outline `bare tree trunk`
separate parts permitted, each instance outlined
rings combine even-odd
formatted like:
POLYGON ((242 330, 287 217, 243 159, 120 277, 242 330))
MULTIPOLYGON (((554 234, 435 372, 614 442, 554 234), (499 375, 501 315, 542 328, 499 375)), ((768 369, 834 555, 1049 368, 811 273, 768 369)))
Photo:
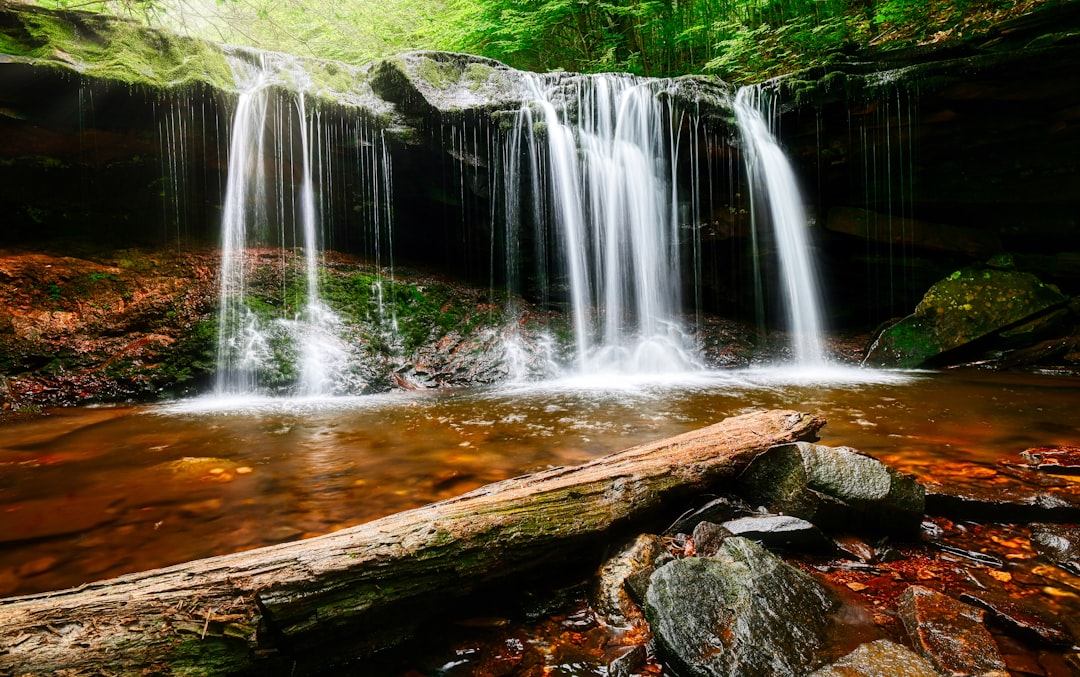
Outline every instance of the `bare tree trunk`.
POLYGON ((423 616, 484 583, 574 555, 579 546, 648 515, 675 499, 713 488, 741 470, 758 453, 776 444, 814 437, 825 420, 793 411, 771 411, 738 416, 690 433, 621 451, 576 467, 560 467, 488 485, 461 496, 320 537, 133 574, 57 592, 0 600, 0 675, 168 675, 309 674, 392 645, 423 616))

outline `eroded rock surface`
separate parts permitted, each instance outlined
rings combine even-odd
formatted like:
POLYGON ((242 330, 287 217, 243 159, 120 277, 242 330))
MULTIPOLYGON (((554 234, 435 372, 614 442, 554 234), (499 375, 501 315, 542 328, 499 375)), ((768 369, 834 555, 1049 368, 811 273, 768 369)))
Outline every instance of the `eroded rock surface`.
POLYGON ((879 640, 861 645, 853 651, 831 665, 813 672, 810 677, 939 677, 938 673, 931 664, 908 648, 887 640, 879 640))

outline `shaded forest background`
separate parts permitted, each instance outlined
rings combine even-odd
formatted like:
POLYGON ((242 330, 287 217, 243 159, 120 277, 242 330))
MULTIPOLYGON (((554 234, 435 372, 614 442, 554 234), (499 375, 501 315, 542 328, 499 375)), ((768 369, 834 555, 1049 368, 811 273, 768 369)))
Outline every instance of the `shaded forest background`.
POLYGON ((537 71, 561 70, 587 72, 623 71, 656 77, 708 72, 738 85, 851 56, 866 47, 902 47, 982 35, 997 23, 1042 5, 1065 4, 1076 0, 234 0, 38 0, 40 5, 128 15, 153 25, 212 40, 362 64, 379 57, 415 49, 433 49, 466 52, 498 59, 516 68, 537 71))

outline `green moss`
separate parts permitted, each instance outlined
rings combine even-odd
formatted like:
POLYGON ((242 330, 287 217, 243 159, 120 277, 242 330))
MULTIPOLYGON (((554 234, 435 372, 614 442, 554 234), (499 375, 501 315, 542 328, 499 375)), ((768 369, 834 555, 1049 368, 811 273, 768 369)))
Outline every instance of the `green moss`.
POLYGON ((5 20, 0 26, 0 52, 23 58, 33 63, 70 69, 86 75, 158 87, 172 87, 186 84, 205 83, 224 88, 233 87, 233 77, 220 47, 211 43, 143 27, 127 20, 69 11, 52 11, 30 6, 5 9, 5 20))
POLYGON ((423 56, 416 65, 416 74, 425 81, 438 89, 445 89, 459 81, 462 74, 460 69, 456 64, 446 61, 439 61, 423 56))
POLYGON ((475 63, 469 63, 464 75, 469 84, 471 90, 476 91, 480 89, 489 79, 494 72, 494 68, 485 64, 475 63))

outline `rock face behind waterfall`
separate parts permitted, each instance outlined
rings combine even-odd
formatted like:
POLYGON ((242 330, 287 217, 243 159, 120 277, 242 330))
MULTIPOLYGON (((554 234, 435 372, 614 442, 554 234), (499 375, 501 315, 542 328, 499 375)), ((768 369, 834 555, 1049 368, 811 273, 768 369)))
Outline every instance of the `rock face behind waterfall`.
POLYGON ((871 326, 909 312, 931 285, 954 271, 1004 252, 1012 253, 1018 269, 1035 274, 1073 296, 1080 287, 1080 160, 1080 126, 1075 121, 1080 99, 1080 46, 1075 38, 1080 22, 1080 5, 1048 3, 1038 10, 990 29, 985 35, 961 41, 955 38, 904 50, 863 49, 846 60, 766 83, 776 96, 784 145, 799 167, 813 206, 830 314, 834 323, 864 323, 871 326))

